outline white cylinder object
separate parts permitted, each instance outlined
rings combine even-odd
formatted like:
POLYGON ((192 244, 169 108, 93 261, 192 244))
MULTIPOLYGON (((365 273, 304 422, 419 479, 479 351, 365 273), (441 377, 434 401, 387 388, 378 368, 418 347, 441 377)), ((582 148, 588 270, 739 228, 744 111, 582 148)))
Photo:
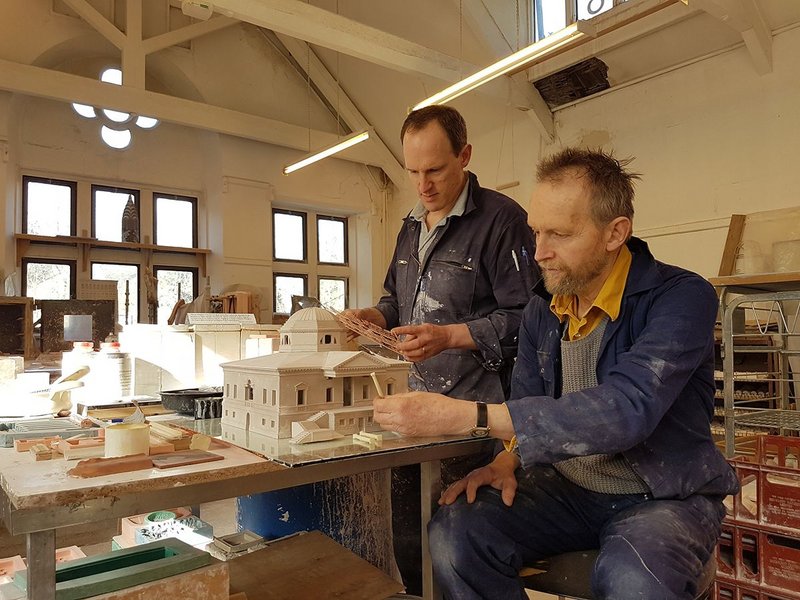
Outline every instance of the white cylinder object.
POLYGON ((149 431, 149 424, 143 423, 122 423, 109 426, 105 430, 105 458, 125 456, 136 454, 149 454, 149 442, 150 438, 149 431))

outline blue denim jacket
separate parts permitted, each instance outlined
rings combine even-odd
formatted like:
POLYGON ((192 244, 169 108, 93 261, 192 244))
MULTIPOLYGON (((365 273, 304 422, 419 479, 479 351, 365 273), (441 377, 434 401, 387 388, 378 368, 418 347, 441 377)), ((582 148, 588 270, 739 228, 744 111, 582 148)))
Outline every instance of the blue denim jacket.
POLYGON ((501 403, 508 397, 513 360, 517 352, 517 336, 523 311, 532 295, 531 290, 538 277, 538 269, 533 260, 534 242, 525 211, 513 200, 495 191, 480 187, 476 175, 469 173, 469 188, 466 208, 462 216, 451 216, 435 239, 422 265, 419 260, 418 249, 420 223, 407 216, 398 235, 395 251, 384 284, 386 294, 377 305, 390 328, 414 323, 413 308, 416 302, 425 301, 423 322, 442 324, 466 323, 478 350, 450 349, 416 365, 409 380, 412 389, 425 390, 464 399, 501 403))
POLYGON ((645 242, 633 237, 627 244, 633 256, 618 320, 608 323, 603 338, 597 368, 598 387, 561 395, 560 345, 564 328, 549 308, 550 298, 540 282, 535 289, 536 295, 526 307, 520 332, 518 357, 512 379, 511 399, 507 404, 513 422, 523 464, 552 463, 577 455, 621 453, 650 489, 655 498, 684 498, 694 494, 725 495, 737 492, 738 484, 735 474, 713 442, 709 426, 713 413, 714 380, 713 371, 713 331, 718 303, 713 287, 699 275, 654 260, 645 242))

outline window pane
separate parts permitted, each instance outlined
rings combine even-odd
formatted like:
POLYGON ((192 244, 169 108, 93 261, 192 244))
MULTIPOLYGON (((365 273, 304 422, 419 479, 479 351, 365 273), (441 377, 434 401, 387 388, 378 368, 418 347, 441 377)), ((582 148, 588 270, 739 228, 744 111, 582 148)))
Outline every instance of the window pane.
POLYGON ((344 311, 347 305, 346 296, 346 281, 341 279, 331 279, 319 278, 319 300, 324 306, 332 308, 338 311, 344 311))
POLYGON ((160 197, 155 198, 156 222, 155 243, 161 245, 192 248, 195 244, 194 235, 195 228, 194 217, 194 205, 192 201, 179 199, 160 197))
POLYGON ((139 242, 139 225, 138 206, 132 193, 95 189, 93 193, 94 223, 94 236, 99 240, 122 242, 139 242))
POLYGON ((65 264, 26 262, 26 295, 38 299, 70 299, 71 269, 70 265, 65 264))
POLYGON ((305 278, 299 276, 275 275, 275 313, 282 314, 289 314, 291 311, 292 301, 291 299, 292 295, 306 295, 305 282, 305 278))
MULTIPOLYGON (((557 31, 561 30, 567 26, 566 3, 562 0, 535 0, 535 14, 536 36, 537 41, 546 37, 557 31)), ((583 5, 587 3, 587 0, 582 0, 583 5)))
POLYGON ((191 271, 157 268, 155 274, 157 279, 158 307, 158 324, 166 324, 174 306, 179 299, 183 299, 187 304, 193 300, 194 292, 194 273, 191 271))
POLYGON ((305 246, 305 219, 303 214, 291 214, 283 212, 273 211, 273 218, 274 246, 274 258, 276 259, 304 261, 306 257, 305 246))
POLYGON ((577 14, 579 20, 589 19, 610 9, 613 5, 613 0, 578 0, 577 6, 578 8, 577 14))
POLYGON ((317 220, 318 230, 318 244, 319 262, 326 263, 346 264, 346 220, 321 217, 317 220))
POLYGON ((71 235, 72 207, 72 190, 71 186, 27 180, 26 185, 26 233, 46 236, 71 235))
POLYGON ((138 266, 132 265, 105 263, 93 263, 91 269, 91 275, 93 279, 114 280, 118 281, 118 298, 117 302, 118 322, 122 324, 138 323, 138 266), (126 321, 125 303, 126 299, 126 281, 128 293, 128 316, 126 321))

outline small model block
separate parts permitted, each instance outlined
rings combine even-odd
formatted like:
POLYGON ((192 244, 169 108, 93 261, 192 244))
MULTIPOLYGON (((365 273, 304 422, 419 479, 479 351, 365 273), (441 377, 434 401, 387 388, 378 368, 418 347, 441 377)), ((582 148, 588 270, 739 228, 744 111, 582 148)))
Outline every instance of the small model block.
POLYGON ((85 553, 77 546, 70 546, 56 549, 55 556, 56 563, 63 563, 86 557, 85 553))
POLYGON ((158 439, 173 444, 175 451, 188 450, 194 433, 182 429, 171 425, 162 423, 150 422, 150 428, 151 437, 155 436, 158 439))
POLYGON ((63 439, 58 442, 58 451, 63 455, 66 460, 74 460, 104 456, 105 442, 104 438, 82 438, 80 439, 63 439))
POLYGON ((41 443, 37 443, 30 447, 29 452, 34 456, 36 461, 49 460, 52 458, 52 449, 45 445, 41 443))
POLYGON ((226 553, 231 554, 241 552, 263 542, 264 538, 248 530, 245 530, 238 533, 216 538, 214 538, 214 544, 226 553))
POLYGON ((24 439, 14 439, 14 447, 17 452, 28 452, 32 446, 38 444, 43 444, 49 448, 53 442, 59 442, 62 438, 58 435, 53 437, 47 437, 24 439))
POLYGON ((222 455, 200 450, 189 450, 182 452, 176 452, 168 454, 158 455, 151 459, 153 466, 160 469, 177 467, 220 460, 225 459, 222 455))
POLYGON ((0 559, 0 584, 12 582, 15 572, 26 569, 25 563, 20 555, 17 555, 12 557, 0 559))
POLYGON ((381 434, 370 433, 362 430, 361 432, 353 434, 353 442, 359 444, 365 445, 371 448, 382 447, 383 438, 381 434))

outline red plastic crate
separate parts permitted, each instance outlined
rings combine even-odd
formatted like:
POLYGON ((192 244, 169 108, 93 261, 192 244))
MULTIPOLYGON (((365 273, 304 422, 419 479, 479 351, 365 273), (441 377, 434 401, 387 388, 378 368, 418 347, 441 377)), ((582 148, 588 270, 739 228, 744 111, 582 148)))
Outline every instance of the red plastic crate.
POLYGON ((714 584, 714 591, 713 600, 761 600, 761 593, 757 587, 745 586, 733 581, 717 579, 714 584))
POLYGON ((762 576, 762 584, 783 589, 790 592, 800 594, 800 538, 787 536, 761 530, 759 543, 760 557, 760 568, 762 576))

